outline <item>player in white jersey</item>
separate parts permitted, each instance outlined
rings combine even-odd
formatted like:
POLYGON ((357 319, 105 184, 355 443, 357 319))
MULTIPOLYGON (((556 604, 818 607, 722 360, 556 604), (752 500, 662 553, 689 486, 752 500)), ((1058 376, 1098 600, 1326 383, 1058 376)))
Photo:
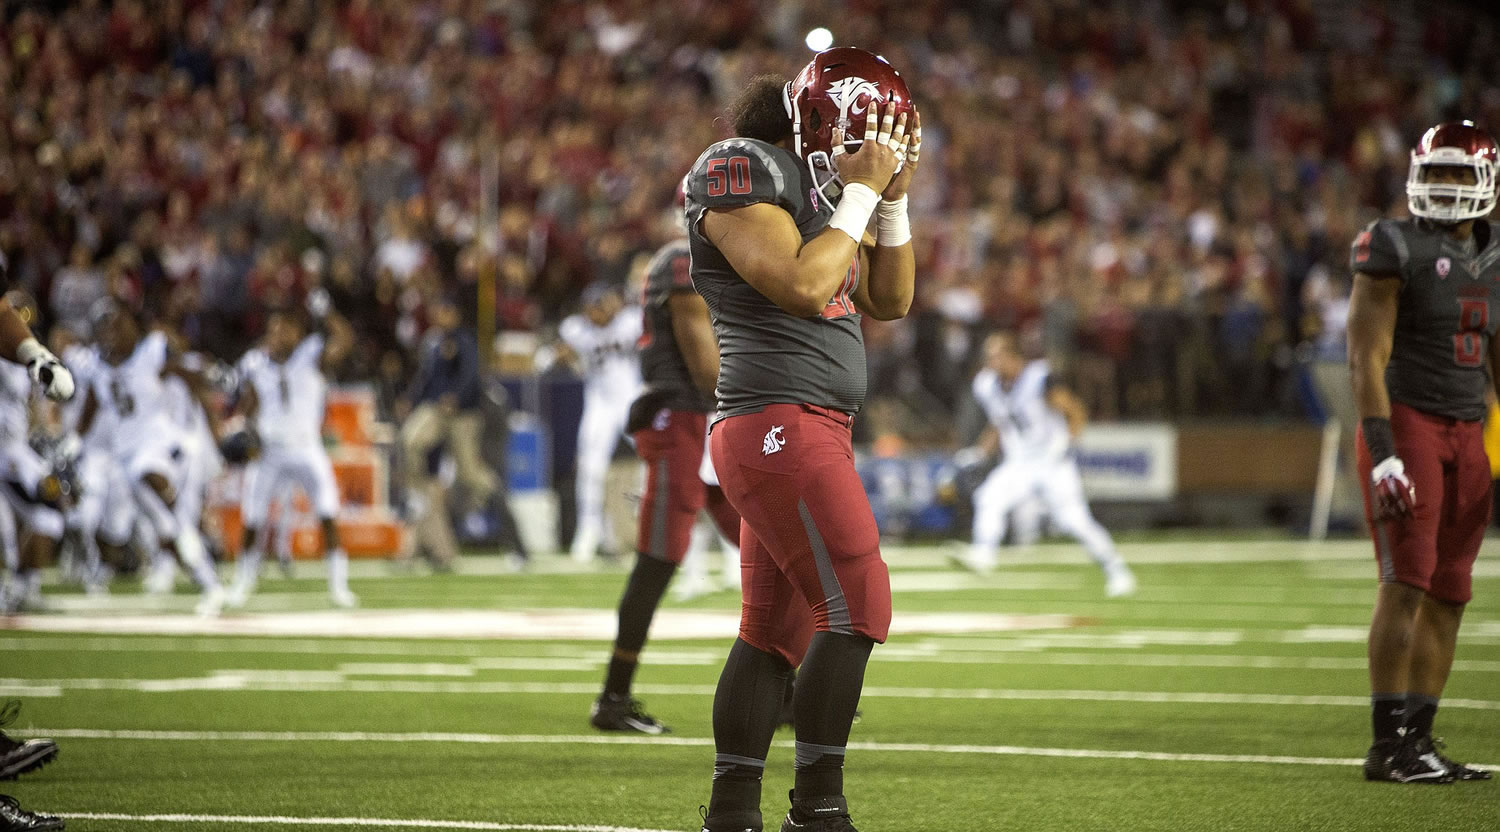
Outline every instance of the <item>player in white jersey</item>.
POLYGON ((963 561, 966 566, 982 573, 993 570, 1009 513, 1033 495, 1040 497, 1054 527, 1081 542, 1106 575, 1108 596, 1115 597, 1133 594, 1137 581, 1118 553, 1108 532, 1091 516, 1072 446, 1087 418, 1082 404, 1072 393, 1051 378, 1046 361, 1026 361, 1013 335, 997 332, 984 342, 985 367, 974 378, 972 391, 992 425, 987 441, 997 438, 1005 456, 974 493, 973 543, 963 561))
MULTIPOLYGON (((133 498, 122 470, 113 462, 111 437, 113 429, 108 412, 98 411, 88 432, 78 430, 87 396, 78 396, 61 407, 61 426, 63 434, 76 440, 79 447, 76 464, 81 493, 65 514, 65 522, 84 549, 85 571, 85 588, 95 593, 106 590, 111 571, 101 553, 101 544, 117 551, 129 544, 137 517, 133 498)), ((74 336, 54 328, 53 335, 64 361, 73 371, 79 388, 87 391, 103 364, 98 348, 73 340, 74 336)))
POLYGON ((58 485, 49 465, 29 443, 32 420, 31 383, 25 367, 7 362, 0 365, 0 493, 4 493, 0 510, 6 513, 4 541, 7 582, 0 606, 7 612, 45 610, 40 593, 40 568, 53 559, 64 532, 58 485))
POLYGON ((260 453, 247 470, 241 505, 244 528, 244 542, 236 580, 228 597, 231 606, 243 606, 255 589, 262 556, 267 544, 266 526, 271 502, 280 501, 282 523, 290 514, 289 496, 294 488, 301 489, 315 509, 322 525, 330 598, 337 607, 352 608, 358 601, 349 588, 347 555, 340 545, 336 522, 340 501, 332 466, 322 441, 327 386, 324 374, 347 357, 354 343, 353 331, 342 317, 330 311, 324 318, 328 335, 308 333, 307 321, 299 310, 277 310, 269 316, 264 344, 246 353, 239 363, 240 394, 235 413, 243 416, 258 438, 260 453))
POLYGON ((624 435, 630 406, 639 394, 642 385, 637 348, 643 329, 640 309, 626 306, 617 288, 597 284, 584 291, 584 312, 567 317, 558 328, 565 358, 571 358, 584 378, 584 405, 578 433, 575 482, 577 526, 570 550, 575 561, 590 562, 603 542, 612 551, 618 551, 612 528, 608 524, 603 509, 606 474, 617 444, 624 435))
POLYGON ((110 438, 111 460, 122 469, 137 507, 151 527, 161 548, 173 554, 193 576, 203 594, 196 611, 203 616, 216 616, 223 606, 224 593, 195 523, 180 523, 176 508, 186 474, 183 431, 172 423, 165 408, 166 397, 164 377, 170 374, 182 378, 196 394, 202 381, 170 355, 166 337, 158 331, 142 336, 143 328, 131 312, 118 304, 109 304, 95 320, 103 361, 92 378, 79 429, 86 435, 101 412, 114 423, 110 438))
MULTIPOLYGON (((0 310, 0 357, 17 366, 24 366, 32 384, 40 387, 47 397, 57 401, 70 400, 74 393, 74 381, 71 374, 52 353, 40 344, 31 333, 28 322, 34 319, 35 308, 24 295, 9 293, 8 264, 1 252, 0 255, 0 310)), ((39 543, 18 553, 18 593, 20 597, 36 597, 40 590, 39 558, 50 556, 39 543)), ((37 488, 28 492, 24 482, 32 477, 32 472, 22 470, 26 464, 13 461, 7 465, 8 480, 17 485, 5 485, 7 495, 19 487, 28 504, 45 495, 45 489, 37 488)), ((29 415, 24 409, 30 398, 30 391, 21 379, 7 370, 10 389, 1 394, 7 406, 21 405, 23 415, 29 415)), ((33 528, 32 539, 43 540, 42 529, 33 528)), ((59 539, 62 533, 59 514, 56 535, 59 539)), ((18 412, 12 411, 13 422, 18 412)), ((11 426, 13 430, 24 421, 11 426)))

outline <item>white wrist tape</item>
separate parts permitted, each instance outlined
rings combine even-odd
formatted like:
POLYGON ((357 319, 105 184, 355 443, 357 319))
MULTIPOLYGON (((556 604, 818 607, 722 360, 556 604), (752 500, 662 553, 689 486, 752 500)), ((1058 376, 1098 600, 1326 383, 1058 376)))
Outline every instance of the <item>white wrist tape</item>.
POLYGON ((912 238, 907 208, 908 200, 904 194, 900 199, 890 201, 882 200, 878 204, 876 217, 877 237, 877 244, 886 247, 895 247, 907 244, 912 238))
POLYGON ((50 357, 51 353, 33 337, 28 337, 17 346, 16 352, 18 362, 23 365, 29 365, 33 359, 39 358, 50 357))
POLYGON ((861 183, 852 183, 844 186, 839 203, 828 223, 828 227, 837 229, 847 234, 858 243, 862 242, 871 217, 880 201, 879 194, 868 186, 861 183))

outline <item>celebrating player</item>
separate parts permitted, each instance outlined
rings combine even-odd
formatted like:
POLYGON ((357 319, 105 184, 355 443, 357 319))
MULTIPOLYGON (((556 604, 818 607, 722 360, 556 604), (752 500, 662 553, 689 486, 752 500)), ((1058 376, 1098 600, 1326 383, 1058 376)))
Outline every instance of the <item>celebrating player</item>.
POLYGON ((888 321, 905 315, 912 301, 915 266, 905 202, 920 144, 920 123, 902 78, 885 60, 858 48, 821 51, 789 84, 765 77, 754 79, 735 107, 736 138, 712 145, 696 162, 686 181, 692 279, 710 311, 722 354, 710 451, 724 492, 742 516, 742 619, 713 703, 716 758, 712 795, 702 827, 709 832, 761 830, 760 783, 788 674, 800 664, 793 706, 796 737, 796 785, 782 830, 853 830, 841 782, 845 750, 872 645, 886 640, 891 618, 890 584, 872 511, 853 462, 850 426, 865 397, 867 379, 861 315, 888 321), (878 217, 875 244, 865 244, 871 216, 878 217))
POLYGON ((611 459, 625 431, 629 406, 641 389, 641 375, 635 347, 643 332, 640 310, 625 307, 617 288, 597 283, 584 291, 583 302, 584 312, 564 318, 559 328, 561 354, 576 364, 584 379, 584 407, 578 431, 575 493, 577 523, 570 554, 577 563, 592 562, 602 542, 607 550, 617 553, 612 528, 604 512, 605 481, 611 459))
POLYGON ((95 327, 100 336, 103 363, 93 375, 78 430, 87 436, 96 418, 106 418, 115 428, 109 438, 115 464, 123 469, 137 507, 157 536, 155 541, 188 568, 203 592, 196 612, 207 617, 219 615, 225 596, 196 525, 178 517, 178 491, 185 478, 182 437, 167 415, 164 377, 169 374, 181 376, 197 394, 202 380, 170 355, 166 337, 159 331, 147 335, 133 313, 113 300, 100 308, 95 327))
POLYGON ((1108 532, 1091 516, 1072 446, 1087 419, 1083 405, 1073 393, 1055 381, 1045 360, 1025 361, 1013 334, 994 333, 984 342, 985 366, 975 377, 971 390, 992 424, 985 438, 992 443, 997 436, 1005 457, 974 493, 973 541, 963 564, 982 574, 994 569, 997 549, 1004 536, 1007 516, 1033 496, 1040 497, 1054 526, 1081 542, 1106 576, 1106 593, 1110 598, 1133 594, 1137 582, 1115 548, 1108 532))
POLYGON ((620 601, 618 631, 603 692, 595 704, 590 718, 595 728, 661 734, 668 729, 643 711, 630 694, 632 681, 654 614, 668 585, 686 555, 699 512, 707 508, 723 534, 738 539, 741 518, 717 487, 707 486, 699 475, 704 455, 708 413, 713 410, 713 392, 719 369, 718 349, 706 304, 693 288, 687 240, 675 240, 663 246, 648 266, 644 298, 643 332, 639 344, 640 366, 648 389, 632 404, 626 426, 647 469, 646 489, 640 507, 636 563, 620 601))
POLYGON ((241 395, 235 410, 252 425, 262 453, 251 464, 242 501, 244 524, 243 550, 228 602, 231 607, 243 607, 255 588, 266 539, 266 522, 272 501, 280 499, 283 524, 290 515, 289 495, 291 486, 299 486, 319 516, 327 565, 329 597, 335 606, 351 609, 358 601, 349 588, 347 555, 340 545, 336 522, 340 498, 331 463, 321 441, 327 386, 324 373, 347 357, 355 338, 349 324, 334 311, 323 308, 328 335, 309 334, 302 310, 280 309, 270 315, 264 345, 247 353, 240 361, 241 395))
POLYGON ((1363 766, 1366 779, 1410 783, 1439 783, 1490 778, 1490 774, 1447 759, 1432 737, 1433 720, 1453 661, 1459 627, 1471 592, 1472 570, 1490 514, 1490 469, 1482 438, 1488 361, 1491 377, 1500 379, 1500 342, 1494 339, 1500 284, 1500 241, 1487 217, 1496 204, 1497 146, 1489 134, 1468 121, 1429 128, 1412 153, 1406 190, 1412 219, 1376 221, 1357 236, 1350 255, 1354 279, 1348 326, 1348 349, 1361 424, 1359 454, 1366 514, 1374 538, 1380 581, 1368 642, 1374 740, 1363 766))

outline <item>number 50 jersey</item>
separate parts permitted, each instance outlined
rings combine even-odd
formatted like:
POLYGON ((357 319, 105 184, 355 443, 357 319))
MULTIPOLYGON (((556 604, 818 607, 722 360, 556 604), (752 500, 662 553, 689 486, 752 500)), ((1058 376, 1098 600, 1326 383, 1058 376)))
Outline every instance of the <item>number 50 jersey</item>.
POLYGON ((866 360, 859 316, 851 299, 859 278, 857 255, 851 263, 845 279, 820 316, 800 318, 781 309, 744 280, 702 232, 700 222, 708 210, 737 208, 759 203, 773 204, 791 214, 804 244, 825 230, 835 208, 817 195, 809 171, 792 153, 765 142, 737 137, 711 146, 700 156, 685 180, 685 212, 689 235, 692 283, 708 305, 720 348, 721 362, 716 392, 720 417, 756 412, 771 404, 811 404, 853 414, 861 408, 866 394, 866 360))
POLYGON ((1495 226, 1485 219, 1475 220, 1472 237, 1465 241, 1454 240, 1444 229, 1422 220, 1377 220, 1357 236, 1351 249, 1350 269, 1378 278, 1399 279, 1401 286, 1392 354, 1385 374, 1390 399, 1431 414, 1467 421, 1477 421, 1486 415, 1485 393, 1490 342, 1500 324, 1500 245, 1495 226))

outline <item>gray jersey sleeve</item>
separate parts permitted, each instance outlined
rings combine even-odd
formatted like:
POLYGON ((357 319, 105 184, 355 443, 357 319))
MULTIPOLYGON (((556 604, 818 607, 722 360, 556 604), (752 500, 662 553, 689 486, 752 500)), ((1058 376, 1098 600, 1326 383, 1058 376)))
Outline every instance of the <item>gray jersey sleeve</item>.
POLYGON ((1352 272, 1361 272, 1374 277, 1387 277, 1404 279, 1404 268, 1407 258, 1405 250, 1406 246, 1399 229, 1388 220, 1376 220, 1357 235, 1351 247, 1350 268, 1352 272))
POLYGON ((781 206, 796 216, 802 202, 795 186, 801 181, 794 171, 787 170, 790 154, 770 152, 776 149, 762 142, 746 139, 731 139, 712 146, 699 158, 685 180, 685 194, 690 213, 688 220, 695 226, 704 211, 712 209, 732 209, 758 203, 769 203, 781 206))

